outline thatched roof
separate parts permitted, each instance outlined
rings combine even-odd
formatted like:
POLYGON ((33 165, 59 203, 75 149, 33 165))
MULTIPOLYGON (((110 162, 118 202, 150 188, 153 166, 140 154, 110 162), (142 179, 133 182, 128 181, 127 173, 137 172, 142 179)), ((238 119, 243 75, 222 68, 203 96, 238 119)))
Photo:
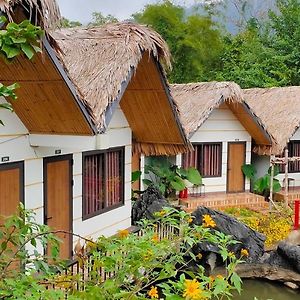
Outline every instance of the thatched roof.
POLYGON ((225 101, 239 102, 243 102, 242 90, 238 85, 232 82, 205 82, 203 83, 175 84, 171 85, 171 93, 180 110, 181 121, 185 130, 189 135, 195 132, 205 121, 214 109, 225 101))
POLYGON ((24 7, 25 11, 29 11, 29 16, 33 15, 38 18, 32 21, 46 30, 56 28, 60 21, 61 17, 58 5, 56 0, 0 0, 0 11, 7 15, 8 19, 11 21, 15 20, 14 10, 17 5, 24 7))
POLYGON ((269 154, 271 153, 277 155, 281 154, 289 140, 300 126, 300 87, 278 87, 276 88, 256 88, 244 90, 245 100, 251 108, 260 118, 268 130, 274 138, 273 144, 271 149, 258 148, 256 151, 260 154, 269 154))
POLYGON ((191 137, 196 130, 205 122, 215 108, 219 107, 222 103, 226 103, 241 123, 251 135, 258 144, 265 145, 271 145, 271 138, 269 134, 265 129, 262 122, 248 106, 244 101, 243 97, 243 93, 240 87, 235 82, 205 82, 203 83, 175 84, 171 85, 171 92, 178 107, 180 112, 180 118, 184 128, 188 135, 191 137))
POLYGON ((50 34, 53 39, 52 43, 65 70, 75 87, 79 96, 86 106, 96 127, 100 131, 106 127, 105 116, 111 104, 120 99, 130 79, 142 58, 143 54, 152 55, 166 67, 170 67, 170 53, 167 45, 160 35, 148 27, 131 23, 116 23, 94 28, 78 28, 58 30, 50 34))

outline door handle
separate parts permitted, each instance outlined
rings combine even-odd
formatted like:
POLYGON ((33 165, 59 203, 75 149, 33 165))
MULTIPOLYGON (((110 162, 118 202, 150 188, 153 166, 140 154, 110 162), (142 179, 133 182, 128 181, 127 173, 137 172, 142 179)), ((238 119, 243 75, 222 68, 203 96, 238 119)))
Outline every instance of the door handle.
POLYGON ((51 217, 46 217, 46 221, 53 219, 52 215, 51 217))

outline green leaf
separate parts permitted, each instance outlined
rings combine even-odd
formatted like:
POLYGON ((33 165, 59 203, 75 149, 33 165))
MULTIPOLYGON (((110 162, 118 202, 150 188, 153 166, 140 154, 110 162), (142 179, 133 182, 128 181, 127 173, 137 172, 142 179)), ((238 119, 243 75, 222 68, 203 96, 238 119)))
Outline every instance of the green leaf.
POLYGON ((173 188, 177 191, 181 191, 185 189, 185 184, 183 180, 178 176, 175 176, 173 180, 173 181, 170 182, 170 183, 172 187, 173 188))
POLYGON ((233 273, 230 278, 231 283, 232 283, 238 292, 241 293, 241 285, 242 281, 240 277, 236 274, 238 273, 233 272, 233 273))
POLYGON ((244 164, 242 167, 243 174, 247 177, 247 178, 252 179, 254 178, 257 172, 254 166, 255 165, 249 164, 244 164))
POLYGON ((15 47, 11 46, 5 44, 5 45, 2 46, 2 50, 6 53, 7 58, 13 58, 17 56, 21 53, 20 49, 15 47))
POLYGON ((150 186, 154 184, 153 183, 151 180, 147 179, 143 179, 142 181, 146 186, 150 186))
POLYGON ((142 172, 140 171, 136 171, 132 172, 131 182, 133 183, 134 182, 140 179, 142 172))
POLYGON ((187 180, 193 184, 198 185, 200 185, 202 182, 202 178, 198 170, 194 168, 191 168, 187 169, 187 180))
POLYGON ((32 59, 32 57, 33 57, 35 53, 34 54, 34 50, 31 45, 27 44, 23 43, 25 44, 21 44, 21 48, 22 50, 28 58, 28 59, 32 59))

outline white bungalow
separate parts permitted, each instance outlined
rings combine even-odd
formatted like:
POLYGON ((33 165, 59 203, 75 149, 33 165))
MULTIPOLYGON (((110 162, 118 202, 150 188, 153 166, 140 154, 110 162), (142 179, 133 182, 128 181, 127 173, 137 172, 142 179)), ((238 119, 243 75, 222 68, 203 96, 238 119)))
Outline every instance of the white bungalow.
MULTIPOLYGON (((168 47, 158 34, 146 27, 127 23, 120 23, 99 28, 85 29, 73 29, 51 32, 45 41, 43 55, 37 55, 31 62, 20 56, 10 64, 1 61, 0 83, 7 84, 18 81, 21 86, 17 93, 18 97, 17 101, 11 101, 15 112, 0 110, 0 119, 6 124, 0 128, 0 214, 9 215, 14 213, 19 202, 24 202, 25 208, 34 210, 38 222, 47 224, 55 229, 70 231, 86 237, 96 238, 101 235, 113 235, 117 230, 131 227, 131 173, 132 139, 135 139, 135 148, 146 155, 175 154, 184 151, 188 144, 176 114, 173 101, 169 94, 161 64, 170 65, 168 47)), ((69 235, 62 235, 63 243, 61 247, 61 257, 71 258, 73 245, 77 241, 69 235)))
MULTIPOLYGON (((171 93, 178 107, 182 124, 190 140, 194 147, 194 151, 177 156, 177 164, 186 167, 196 167, 202 175, 206 198, 214 193, 225 194, 249 192, 250 184, 245 178, 241 169, 242 165, 251 162, 251 153, 252 141, 261 146, 269 146, 271 143, 271 138, 264 128, 260 120, 253 112, 243 100, 242 91, 239 86, 231 82, 211 82, 207 83, 201 83, 179 84, 171 85, 171 93)), ((201 202, 204 206, 206 202, 201 202)))
MULTIPOLYGON (((253 162, 258 172, 258 176, 263 176, 270 165, 270 156, 284 156, 284 150, 288 148, 288 157, 300 157, 300 95, 300 87, 275 87, 273 88, 260 88, 246 89, 243 91, 245 100, 249 106, 263 122, 269 132, 272 136, 272 146, 268 147, 254 146, 253 162)), ((298 199, 300 195, 299 191, 300 183, 300 162, 296 161, 288 163, 288 174, 289 194, 291 199, 298 199)), ((280 173, 277 177, 284 188, 284 166, 280 166, 280 173)), ((275 195, 275 200, 283 200, 284 196, 284 191, 275 195)))

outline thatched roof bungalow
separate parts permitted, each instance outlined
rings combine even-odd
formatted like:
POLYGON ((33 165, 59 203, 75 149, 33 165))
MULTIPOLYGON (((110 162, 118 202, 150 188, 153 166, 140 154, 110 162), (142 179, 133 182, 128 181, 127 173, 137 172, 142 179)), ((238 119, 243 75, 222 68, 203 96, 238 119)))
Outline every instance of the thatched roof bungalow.
POLYGON ((237 84, 233 82, 205 82, 203 83, 177 84, 171 85, 171 92, 179 109, 181 121, 186 132, 191 137, 196 130, 206 121, 214 109, 225 103, 233 112, 244 127, 249 131, 256 142, 262 145, 270 145, 270 136, 266 131, 263 124, 254 112, 244 101, 243 96, 243 92, 237 84))
POLYGON ((74 85, 77 93, 84 104, 89 114, 96 131, 103 132, 109 122, 114 109, 119 102, 133 131, 135 141, 135 149, 147 155, 168 155, 186 151, 188 143, 180 123, 177 117, 177 108, 169 92, 162 67, 170 68, 170 54, 166 43, 156 32, 145 26, 128 23, 120 23, 118 24, 109 24, 103 27, 82 29, 83 28, 61 30, 49 33, 52 38, 51 42, 55 47, 57 55, 71 81, 74 85))
POLYGON ((243 91, 245 100, 248 105, 261 120, 273 138, 272 147, 263 147, 257 146, 255 150, 258 154, 264 154, 271 155, 269 154, 279 155, 281 154, 289 141, 298 129, 300 125, 300 87, 276 87, 272 88, 258 88, 246 89, 243 91))
POLYGON ((251 154, 252 138, 258 145, 267 146, 271 144, 271 137, 262 124, 261 120, 257 117, 251 108, 244 102, 242 90, 238 85, 232 82, 206 82, 202 83, 176 84, 171 85, 171 93, 179 109, 181 122, 191 141, 195 150, 187 154, 182 155, 180 164, 186 167, 192 166, 198 168, 203 177, 207 191, 214 192, 243 192, 249 188, 249 182, 246 182, 241 170, 241 166, 245 163, 251 163, 251 154))

